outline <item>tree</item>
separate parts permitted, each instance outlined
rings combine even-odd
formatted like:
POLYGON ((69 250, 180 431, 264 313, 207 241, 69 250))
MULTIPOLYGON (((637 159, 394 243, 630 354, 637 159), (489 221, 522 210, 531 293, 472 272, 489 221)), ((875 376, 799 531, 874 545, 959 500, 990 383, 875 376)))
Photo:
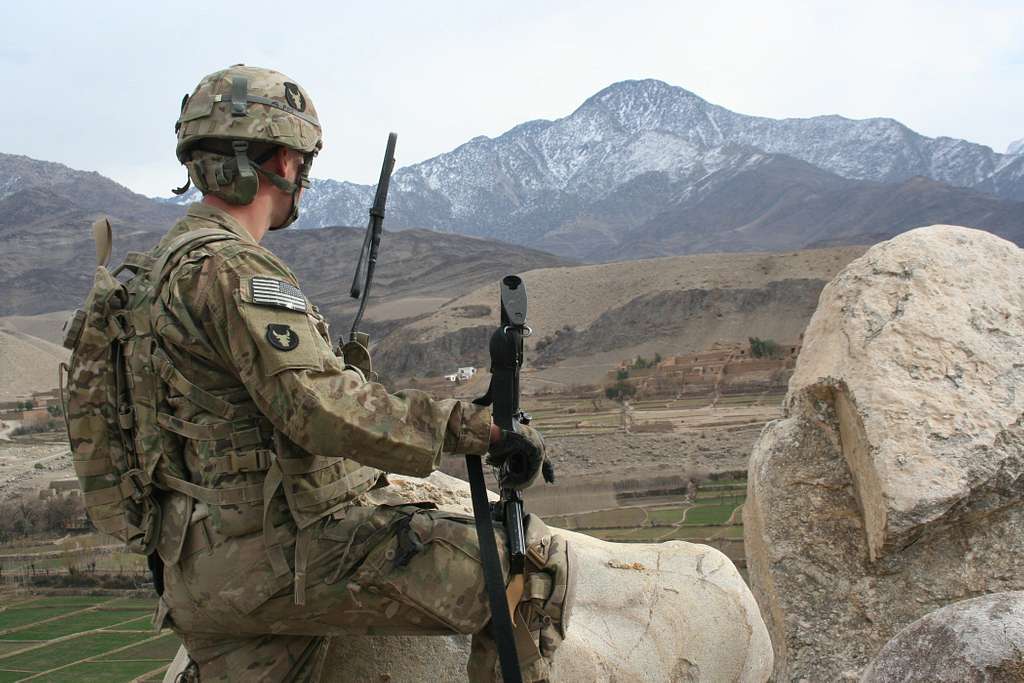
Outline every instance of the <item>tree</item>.
POLYGON ((770 339, 762 339, 755 337, 748 338, 750 345, 750 351, 752 356, 758 358, 778 358, 781 354, 781 348, 778 343, 770 339))
POLYGON ((636 388, 628 383, 620 381, 615 384, 605 388, 605 395, 608 399, 620 401, 633 396, 636 392, 636 388))

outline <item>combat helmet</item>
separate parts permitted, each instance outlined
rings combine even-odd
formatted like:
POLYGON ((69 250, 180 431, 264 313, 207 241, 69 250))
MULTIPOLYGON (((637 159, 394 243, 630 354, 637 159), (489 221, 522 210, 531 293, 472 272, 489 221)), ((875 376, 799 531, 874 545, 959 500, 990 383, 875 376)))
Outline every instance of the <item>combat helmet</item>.
POLYGON ((257 194, 260 174, 283 191, 292 194, 292 210, 285 222, 270 229, 279 229, 291 224, 298 216, 299 189, 309 186, 308 174, 314 157, 322 147, 322 130, 314 107, 305 90, 283 74, 272 70, 238 64, 204 77, 192 94, 184 97, 175 127, 177 138, 176 155, 188 171, 189 179, 183 187, 173 190, 177 194, 183 194, 192 182, 205 194, 212 194, 231 204, 242 205, 250 203, 257 194), (273 153, 277 146, 289 147, 305 155, 296 183, 260 167, 273 153))

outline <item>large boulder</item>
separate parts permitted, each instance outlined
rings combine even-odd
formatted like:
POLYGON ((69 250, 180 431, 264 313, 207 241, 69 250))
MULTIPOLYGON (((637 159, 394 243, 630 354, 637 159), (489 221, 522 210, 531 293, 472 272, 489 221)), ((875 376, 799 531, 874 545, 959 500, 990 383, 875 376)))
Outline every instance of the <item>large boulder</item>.
MULTIPOLYGON (((614 544, 568 531, 557 530, 573 542, 579 559, 576 598, 569 630, 552 663, 552 682, 653 682, 718 681, 765 682, 771 673, 773 656, 769 636, 753 596, 729 558, 711 547, 677 541, 655 544, 614 544)), ((452 682, 465 681, 470 637, 391 637, 349 636, 332 639, 324 670, 323 681, 351 683, 373 681, 396 683, 427 681, 452 682)), ((380 503, 428 499, 449 510, 471 512, 467 483, 436 472, 425 480, 393 476, 391 485, 376 494, 380 503)), ((170 681, 177 667, 173 665, 164 680, 170 681)))
POLYGON ((861 683, 908 683, 914 681, 926 681, 938 683, 998 683, 1024 680, 1024 592, 993 594, 958 602, 928 614, 905 628, 886 644, 865 672, 861 683))
POLYGON ((775 675, 778 680, 853 680, 895 632, 921 616, 954 601, 989 592, 1024 589, 1024 478, 1024 251, 986 232, 949 225, 916 229, 875 246, 840 273, 824 290, 805 334, 803 349, 789 386, 784 419, 768 424, 755 446, 749 466, 748 500, 744 507, 745 541, 751 584, 775 646, 775 675))

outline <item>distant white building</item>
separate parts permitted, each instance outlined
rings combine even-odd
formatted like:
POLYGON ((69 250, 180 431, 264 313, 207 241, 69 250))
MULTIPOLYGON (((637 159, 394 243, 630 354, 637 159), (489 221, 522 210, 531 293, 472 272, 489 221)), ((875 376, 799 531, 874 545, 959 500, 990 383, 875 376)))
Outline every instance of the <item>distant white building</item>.
POLYGON ((475 375, 477 371, 476 367, 470 366, 458 368, 457 372, 453 374, 445 375, 445 377, 448 381, 453 382, 467 381, 475 375))

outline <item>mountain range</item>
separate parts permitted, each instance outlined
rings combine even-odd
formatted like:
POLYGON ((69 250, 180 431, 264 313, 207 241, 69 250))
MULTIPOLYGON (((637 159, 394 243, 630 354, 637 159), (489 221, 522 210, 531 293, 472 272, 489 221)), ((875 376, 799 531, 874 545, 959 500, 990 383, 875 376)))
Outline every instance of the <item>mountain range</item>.
MULTIPOLYGON (((577 110, 560 120, 527 122, 496 138, 478 137, 448 153, 395 171, 386 224, 391 231, 419 228, 474 237, 551 252, 564 259, 594 262, 704 252, 777 251, 847 244, 870 244, 916 226, 942 222, 981 227, 1024 245, 1024 183, 1024 141, 1012 142, 1005 155, 965 140, 923 137, 893 119, 850 120, 837 116, 776 120, 733 113, 684 89, 653 80, 617 82, 586 100, 577 110)), ((193 194, 173 201, 148 199, 100 175, 26 157, 0 154, 0 234, 6 247, 0 257, 1 313, 23 313, 64 308, 88 288, 91 266, 88 224, 99 214, 110 214, 118 228, 116 244, 121 250, 146 248, 180 213, 193 194)), ((304 197, 300 228, 363 224, 374 187, 318 178, 304 197)), ((328 243, 334 235, 299 239, 328 243)))
MULTIPOLYGON (((596 261, 711 251, 780 250, 836 243, 852 244, 876 241, 915 226, 938 222, 960 222, 992 231, 1019 242, 1024 235, 1024 163, 1024 142, 1013 143, 1006 154, 958 138, 926 138, 891 118, 852 120, 835 115, 777 120, 740 114, 710 103, 691 92, 656 80, 620 81, 593 95, 570 115, 554 121, 536 120, 518 126, 496 138, 478 137, 445 154, 396 171, 388 204, 391 227, 423 227, 526 244, 571 258, 596 261)), ((300 227, 363 223, 374 187, 333 180, 315 180, 304 201, 300 227)))

